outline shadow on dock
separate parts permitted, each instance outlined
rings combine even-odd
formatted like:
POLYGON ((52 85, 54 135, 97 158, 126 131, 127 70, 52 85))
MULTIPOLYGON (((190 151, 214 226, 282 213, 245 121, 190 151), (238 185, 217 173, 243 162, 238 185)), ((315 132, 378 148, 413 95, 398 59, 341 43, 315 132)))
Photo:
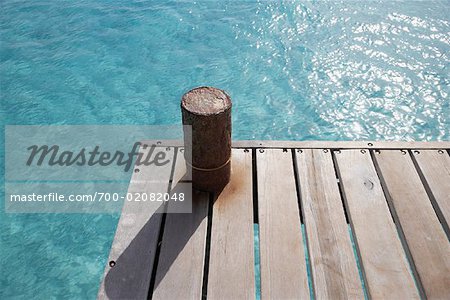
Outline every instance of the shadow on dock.
MULTIPOLYGON (((151 299, 156 290, 167 274, 175 261, 181 254, 187 245, 190 239, 199 239, 193 243, 197 246, 185 250, 183 261, 193 260, 198 271, 202 273, 205 279, 204 268, 204 259, 208 257, 207 253, 199 253, 198 242, 203 243, 203 251, 208 251, 205 237, 210 227, 207 216, 211 213, 212 203, 217 197, 212 197, 209 193, 192 190, 192 213, 177 213, 186 209, 187 202, 177 202, 171 201, 161 205, 158 209, 148 220, 122 254, 113 262, 108 262, 109 268, 104 280, 104 296, 110 299, 151 299), (195 262, 195 257, 202 260, 195 262), (186 256, 194 256, 186 260, 186 256), (166 213, 168 207, 170 213, 166 213)), ((172 188, 171 193, 178 193, 187 187, 183 179, 172 188)), ((174 279, 189 276, 189 274, 173 271, 170 275, 174 279)), ((205 283, 200 282, 197 288, 201 291, 205 283)), ((192 266, 186 266, 186 270, 193 272, 192 266)), ((102 298, 100 293, 99 298, 102 298)))

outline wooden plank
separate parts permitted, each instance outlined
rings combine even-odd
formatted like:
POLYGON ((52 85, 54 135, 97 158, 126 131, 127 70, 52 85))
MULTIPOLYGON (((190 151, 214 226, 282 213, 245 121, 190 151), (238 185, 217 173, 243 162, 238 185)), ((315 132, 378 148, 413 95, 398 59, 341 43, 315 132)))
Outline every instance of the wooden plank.
POLYGON ((296 153, 297 165, 304 218, 309 245, 315 294, 318 299, 363 299, 364 296, 352 247, 336 177, 330 150, 315 149, 311 150, 306 149, 296 153))
MULTIPOLYGON (((112 245, 102 281, 97 295, 98 299, 147 299, 151 276, 162 217, 160 203, 150 202, 125 201, 112 245), (116 262, 112 268, 109 262, 116 262)), ((128 189, 128 193, 150 193, 167 192, 172 168, 173 156, 174 149, 156 148, 156 150, 164 150, 171 163, 158 167, 151 165, 147 167, 139 166, 139 172, 134 172, 128 189)), ((145 156, 149 148, 145 150, 141 149, 145 156)))
POLYGON ((382 174, 383 180, 392 203, 399 221, 414 262, 427 297, 431 299, 444 299, 450 297, 450 245, 420 179, 412 161, 407 152, 395 151, 381 151, 374 155, 382 174))
POLYGON ((177 147, 176 152, 176 159, 174 171, 172 178, 172 189, 177 183, 182 182, 191 182, 192 180, 192 169, 187 167, 186 168, 184 147, 177 147))
POLYGON ((312 148, 351 149, 369 148, 373 149, 450 149, 450 141, 434 142, 410 141, 261 141, 253 140, 245 141, 233 140, 232 146, 236 148, 299 148, 303 149, 308 148, 312 148))
POLYGON ((252 170, 252 154, 243 150, 232 150, 232 168, 231 181, 217 197, 213 206, 210 254, 209 275, 207 293, 210 299, 253 299, 255 294, 253 228, 252 170))
MULTIPOLYGON (((313 149, 313 148, 320 149, 324 148, 339 149, 358 149, 362 148, 381 149, 450 149, 450 141, 432 141, 428 142, 420 141, 298 141, 248 140, 233 140, 231 145, 235 148, 290 148, 313 149)), ((174 146, 179 147, 184 145, 183 140, 146 140, 141 142, 144 143, 165 146, 174 146)))
POLYGON ((401 299, 420 298, 412 276, 409 270, 409 266, 394 224, 390 215, 389 209, 375 169, 368 150, 343 150, 336 154, 336 159, 345 198, 346 205, 360 255, 367 284, 369 295, 375 299, 401 299))
POLYGON ((428 150, 426 151, 413 152, 414 157, 417 162, 426 182, 430 189, 431 194, 439 209, 437 210, 440 215, 441 219, 445 220, 447 231, 450 223, 450 157, 445 151, 439 150, 428 150))
MULTIPOLYGON (((170 207, 174 206, 179 210, 179 203, 170 202, 168 212, 166 216, 165 227, 159 259, 153 295, 153 299, 201 299, 206 238, 209 194, 204 192, 200 192, 193 190, 192 201, 192 213, 171 213, 170 207)), ((183 154, 179 152, 177 156, 172 192, 176 192, 183 191, 184 187, 177 188, 178 185, 183 185, 182 181, 187 177, 183 154)))
POLYGON ((266 150, 260 149, 257 153, 258 210, 259 214, 259 227, 261 270, 261 298, 266 299, 309 299, 309 292, 305 257, 302 238, 300 216, 296 190, 292 156, 291 151, 284 151, 280 149, 270 149, 266 150))

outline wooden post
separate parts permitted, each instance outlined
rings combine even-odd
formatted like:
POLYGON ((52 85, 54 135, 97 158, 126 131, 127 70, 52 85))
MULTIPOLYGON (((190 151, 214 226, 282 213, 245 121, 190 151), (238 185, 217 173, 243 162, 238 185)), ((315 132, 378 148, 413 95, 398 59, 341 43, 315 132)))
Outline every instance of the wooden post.
POLYGON ((191 136, 185 130, 185 155, 187 167, 192 169, 192 177, 193 187, 200 190, 209 191, 220 191, 229 182, 231 167, 230 161, 231 157, 231 111, 232 103, 230 97, 222 90, 211 87, 199 87, 192 90, 183 95, 181 105, 183 125, 192 125, 191 136), (192 145, 188 139, 192 139, 192 145))

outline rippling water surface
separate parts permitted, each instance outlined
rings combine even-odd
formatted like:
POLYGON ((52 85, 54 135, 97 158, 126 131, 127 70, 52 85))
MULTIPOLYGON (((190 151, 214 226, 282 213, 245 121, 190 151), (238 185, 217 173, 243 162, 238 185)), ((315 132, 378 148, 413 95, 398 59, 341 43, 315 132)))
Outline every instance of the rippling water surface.
MULTIPOLYGON (((326 1, 304 2, 241 1, 235 2, 211 1, 183 2, 148 1, 21 1, 3 0, 0 4, 0 114, 2 126, 8 124, 180 124, 179 101, 183 92, 197 85, 212 85, 228 90, 234 102, 233 135, 236 139, 349 140, 367 139, 376 140, 450 140, 449 72, 450 62, 450 5, 448 1, 326 1)), ((51 295, 94 298, 117 220, 117 215, 13 215, 0 212, 2 230, 0 295, 47 298, 51 295)))

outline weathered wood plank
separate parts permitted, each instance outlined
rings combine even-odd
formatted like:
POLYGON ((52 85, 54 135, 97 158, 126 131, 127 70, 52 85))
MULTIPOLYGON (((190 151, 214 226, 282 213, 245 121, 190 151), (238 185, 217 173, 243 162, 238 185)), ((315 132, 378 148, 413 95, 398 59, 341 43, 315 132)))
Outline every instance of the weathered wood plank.
MULTIPOLYGON (((326 148, 337 149, 358 149, 362 148, 379 149, 450 149, 450 141, 431 141, 427 142, 421 141, 277 141, 245 140, 232 140, 232 147, 237 148, 288 148, 311 149, 315 148, 318 149, 326 148)), ((167 146, 183 146, 183 140, 147 140, 141 142, 149 144, 155 144, 167 146)))
MULTIPOLYGON (((165 226, 161 249, 158 264, 153 295, 153 299, 201 299, 206 238, 209 194, 204 192, 199 192, 194 190, 192 196, 192 213, 174 213, 173 211, 180 211, 180 205, 186 204, 186 209, 190 205, 185 202, 190 200, 186 198, 183 203, 170 202, 166 217, 165 226), (172 210, 171 207, 176 207, 172 210)), ((182 153, 178 152, 177 157, 172 186, 172 192, 175 193, 183 192, 185 183, 181 182, 190 177, 186 172, 185 161, 182 153)))
POLYGON ((259 227, 261 270, 261 298, 266 299, 309 299, 309 292, 305 257, 302 238, 300 216, 297 198, 291 150, 285 152, 280 149, 257 150, 257 168, 259 227))
POLYGON ((375 169, 368 150, 343 150, 336 154, 337 164, 343 187, 347 209, 353 229, 361 258, 370 296, 375 299, 404 299, 419 298, 412 275, 409 271, 408 263, 394 224, 390 215, 389 209, 375 169))
POLYGON ((315 149, 311 150, 306 149, 296 153, 297 165, 304 218, 309 245, 315 294, 318 299, 363 299, 364 296, 352 247, 336 177, 330 150, 315 149))
POLYGON ((207 290, 208 298, 215 299, 253 299, 255 295, 253 230, 252 172, 252 154, 241 149, 239 150, 233 149, 232 154, 232 166, 231 181, 217 197, 213 206, 208 286, 207 290))
POLYGON ((450 157, 445 151, 433 150, 428 150, 426 151, 413 152, 414 157, 416 160, 420 169, 424 176, 426 182, 430 188, 432 194, 439 208, 439 213, 443 215, 441 217, 445 220, 447 229, 450 224, 450 157))
POLYGON ((425 189, 422 184, 420 178, 408 153, 399 151, 386 151, 379 151, 375 156, 381 172, 389 197, 394 207, 411 254, 427 297, 431 299, 444 299, 450 297, 450 245, 443 229, 436 215, 425 189))
MULTIPOLYGON (((113 268, 107 263, 97 297, 101 299, 147 299, 148 293, 162 216, 160 203, 150 202, 125 201, 107 262, 115 262, 113 268)), ((140 171, 134 173, 128 189, 128 193, 167 193, 172 167, 174 149, 171 148, 165 152, 172 163, 157 167, 153 165, 147 167, 139 166, 140 171)), ((140 150, 145 155, 147 150, 140 150)), ((161 151, 166 148, 156 148, 161 151)))
POLYGON ((173 183, 175 184, 179 182, 191 182, 192 180, 192 169, 186 167, 185 159, 184 154, 185 156, 184 147, 180 147, 178 148, 177 149, 177 154, 176 165, 174 170, 173 179, 173 183))
POLYGON ((415 141, 344 141, 255 141, 242 141, 236 140, 232 143, 232 147, 239 148, 251 147, 256 148, 300 148, 302 149, 311 148, 351 149, 370 148, 373 149, 450 149, 450 141, 435 142, 433 141, 429 142, 415 141))

